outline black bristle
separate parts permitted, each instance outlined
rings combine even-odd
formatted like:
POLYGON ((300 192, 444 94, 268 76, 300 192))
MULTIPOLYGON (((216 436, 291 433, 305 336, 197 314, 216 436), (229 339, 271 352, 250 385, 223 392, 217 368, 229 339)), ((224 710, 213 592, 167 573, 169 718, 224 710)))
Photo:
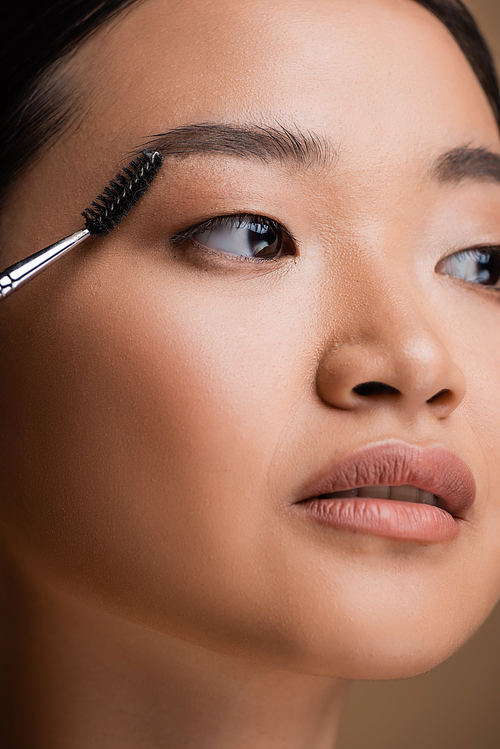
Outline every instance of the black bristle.
POLYGON ((91 234, 100 235, 108 235, 119 223, 144 194, 155 176, 163 161, 163 156, 157 151, 151 152, 145 151, 121 171, 125 174, 118 173, 110 182, 89 208, 82 212, 85 219, 85 227, 91 234))

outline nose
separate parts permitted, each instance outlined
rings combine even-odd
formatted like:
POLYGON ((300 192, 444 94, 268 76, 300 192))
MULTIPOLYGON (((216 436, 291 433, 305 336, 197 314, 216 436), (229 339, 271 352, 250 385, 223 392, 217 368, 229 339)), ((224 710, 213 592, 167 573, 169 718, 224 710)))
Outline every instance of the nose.
POLYGON ((411 297, 390 289, 380 290, 371 295, 373 303, 365 305, 364 313, 342 315, 344 322, 341 329, 335 329, 324 347, 317 370, 316 385, 319 396, 327 404, 343 410, 365 409, 381 403, 390 404, 413 416, 423 408, 441 419, 452 413, 463 400, 466 388, 465 378, 444 341, 444 329, 435 321, 424 316, 420 307, 411 297))

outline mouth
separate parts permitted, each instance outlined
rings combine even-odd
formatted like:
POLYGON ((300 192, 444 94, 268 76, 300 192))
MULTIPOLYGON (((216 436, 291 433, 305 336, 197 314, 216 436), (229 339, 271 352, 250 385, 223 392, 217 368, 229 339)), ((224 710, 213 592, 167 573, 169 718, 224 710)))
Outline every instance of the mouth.
POLYGON ((411 485, 391 486, 377 486, 372 486, 360 487, 343 491, 333 492, 327 493, 319 496, 318 499, 337 499, 358 497, 380 499, 390 499, 400 501, 411 502, 439 507, 442 506, 443 501, 433 493, 423 490, 411 485))
POLYGON ((451 540, 459 535, 463 523, 469 519, 476 492, 473 474, 465 462, 442 445, 428 446, 416 446, 394 439, 364 447, 327 466, 304 487, 295 503, 298 510, 310 518, 334 529, 427 543, 451 540))

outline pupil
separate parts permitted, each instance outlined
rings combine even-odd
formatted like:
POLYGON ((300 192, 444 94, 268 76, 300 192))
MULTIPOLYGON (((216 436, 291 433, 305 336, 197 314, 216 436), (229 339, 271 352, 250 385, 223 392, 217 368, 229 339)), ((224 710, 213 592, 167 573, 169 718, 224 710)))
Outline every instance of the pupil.
POLYGON ((278 234, 271 226, 259 224, 250 224, 248 230, 248 241, 254 257, 273 257, 278 253, 281 245, 278 234))
POLYGON ((485 252, 477 252, 478 274, 478 280, 486 285, 496 285, 500 278, 500 259, 496 254, 485 252))

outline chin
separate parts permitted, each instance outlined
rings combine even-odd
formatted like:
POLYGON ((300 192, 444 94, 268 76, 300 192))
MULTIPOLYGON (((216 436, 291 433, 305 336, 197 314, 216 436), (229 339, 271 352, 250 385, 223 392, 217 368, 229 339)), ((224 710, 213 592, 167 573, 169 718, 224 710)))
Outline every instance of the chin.
POLYGON ((403 621, 395 616, 390 627, 384 617, 377 625, 375 616, 358 623, 352 615, 343 621, 322 621, 293 623, 289 621, 285 632, 280 626, 263 629, 259 625, 238 631, 217 631, 187 634, 186 639, 209 650, 225 654, 258 666, 312 676, 350 680, 392 680, 410 678, 423 674, 439 665, 455 653, 472 635, 476 628, 458 633, 450 627, 436 628, 432 635, 428 627, 420 627, 418 621, 403 621))
POLYGON ((317 610, 315 617, 288 617, 288 627, 268 628, 266 641, 254 642, 261 651, 265 665, 297 673, 350 680, 391 680, 411 678, 426 673, 441 664, 462 647, 477 630, 487 615, 468 621, 462 620, 452 612, 446 617, 442 610, 436 617, 429 602, 429 612, 410 611, 402 600, 400 609, 376 611, 358 601, 359 607, 333 611, 317 610))
POLYGON ((416 638, 402 636, 396 640, 391 635, 384 638, 366 638, 362 641, 351 641, 344 643, 336 642, 334 650, 330 648, 328 652, 324 652, 322 658, 317 654, 309 654, 297 659, 291 656, 288 667, 282 664, 286 670, 309 675, 360 681, 367 680, 375 681, 405 679, 421 675, 433 669, 449 658, 463 645, 467 638, 462 642, 424 642, 416 638))

